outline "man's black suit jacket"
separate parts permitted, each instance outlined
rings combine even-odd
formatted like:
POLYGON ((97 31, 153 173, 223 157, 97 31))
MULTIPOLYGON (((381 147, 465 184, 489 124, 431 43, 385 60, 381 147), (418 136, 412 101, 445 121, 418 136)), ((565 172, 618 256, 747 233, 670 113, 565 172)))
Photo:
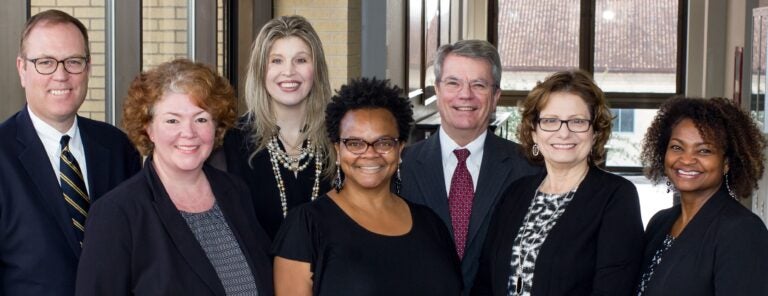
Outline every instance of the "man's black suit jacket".
MULTIPOLYGON (((28 109, 25 107, 0 125, 0 204, 0 295, 74 295, 75 277, 81 247, 75 236, 59 184, 42 143, 33 127, 28 109)), ((78 117, 77 121, 84 148, 87 166, 90 198, 95 202, 101 196, 140 170, 141 163, 139 155, 124 133, 109 124, 78 117)))

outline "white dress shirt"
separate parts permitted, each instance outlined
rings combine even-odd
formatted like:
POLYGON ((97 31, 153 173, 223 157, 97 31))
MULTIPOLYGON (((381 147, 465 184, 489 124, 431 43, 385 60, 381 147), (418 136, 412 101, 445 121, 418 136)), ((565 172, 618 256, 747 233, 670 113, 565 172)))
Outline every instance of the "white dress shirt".
POLYGON ((453 152, 455 150, 465 148, 469 150, 470 154, 466 162, 469 171, 473 181, 474 191, 476 191, 481 164, 484 151, 484 143, 487 135, 487 131, 485 131, 475 139, 463 147, 459 146, 444 130, 442 126, 439 129, 439 135, 444 176, 445 185, 447 194, 450 195, 450 186, 452 178, 458 162, 458 160, 453 152))
POLYGON ((72 126, 67 132, 63 134, 56 129, 45 122, 34 114, 28 106, 28 111, 30 115, 33 126, 44 147, 58 182, 61 182, 59 177, 60 169, 60 164, 61 146, 60 141, 62 136, 66 134, 70 136, 69 146, 71 152, 77 161, 84 178, 86 189, 90 192, 84 148, 82 142, 79 132, 77 117, 76 116, 72 126))

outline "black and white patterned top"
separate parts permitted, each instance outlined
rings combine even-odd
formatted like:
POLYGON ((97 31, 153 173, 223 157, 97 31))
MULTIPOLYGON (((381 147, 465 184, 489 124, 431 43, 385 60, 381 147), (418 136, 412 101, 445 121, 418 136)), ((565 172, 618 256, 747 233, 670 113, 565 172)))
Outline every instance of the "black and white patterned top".
POLYGON ((518 296, 519 295, 530 296, 533 284, 533 277, 535 268, 535 264, 539 251, 547 236, 565 210, 568 204, 572 199, 577 189, 575 188, 568 193, 554 194, 542 193, 537 190, 522 224, 514 241, 512 249, 512 255, 510 264, 511 268, 511 272, 508 278, 508 295, 518 296))
POLYGON ((674 239, 671 235, 667 234, 661 246, 656 251, 646 271, 642 274, 640 282, 638 286, 637 296, 642 296, 645 291, 647 285, 653 277, 654 270, 661 262, 662 258, 664 254, 674 243, 674 239))
POLYGON ((213 266, 224 288, 227 295, 258 295, 255 279, 237 240, 228 225, 218 203, 214 203, 213 207, 207 211, 199 213, 189 213, 181 211, 182 215, 213 266))

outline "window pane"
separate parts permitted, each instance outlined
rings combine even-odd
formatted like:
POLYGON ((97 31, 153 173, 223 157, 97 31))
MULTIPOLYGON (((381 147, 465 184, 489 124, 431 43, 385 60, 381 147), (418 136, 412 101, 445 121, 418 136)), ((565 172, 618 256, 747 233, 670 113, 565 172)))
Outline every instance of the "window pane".
POLYGON ((616 166, 627 167, 641 167, 640 158, 642 143, 646 131, 657 113, 657 109, 613 109, 614 115, 618 115, 614 122, 613 130, 611 137, 606 145, 606 150, 607 154, 606 165, 610 167, 616 166))
POLYGON ((54 5, 49 3, 52 1, 34 0, 30 0, 30 14, 34 15, 42 11, 50 9, 56 9, 61 10, 79 19, 87 28, 90 41, 91 57, 91 68, 89 76, 88 89, 87 95, 85 101, 79 109, 78 114, 82 116, 101 121, 105 121, 106 110, 105 96, 105 0, 82 0, 68 1, 68 4, 54 5))
POLYGON ((422 1, 408 1, 408 52, 407 61, 408 59, 407 79, 408 91, 416 90, 421 88, 421 69, 423 65, 422 62, 422 18, 422 1))
POLYGON ((627 0, 597 0, 595 18, 595 35, 594 78, 603 91, 614 92, 675 93, 676 88, 678 6, 678 0, 649 0, 645 1, 627 0))
POLYGON ((436 52, 440 43, 439 37, 440 29, 440 17, 439 19, 440 12, 438 8, 439 1, 435 0, 425 1, 425 15, 426 19, 425 23, 427 27, 425 31, 425 61, 426 67, 425 72, 424 87, 429 86, 434 84, 435 77, 434 76, 434 60, 436 57, 436 52))
POLYGON ((164 62, 172 60, 176 58, 187 56, 187 1, 143 1, 142 6, 142 70, 146 70, 164 62))
POLYGON ((542 81, 550 74, 559 70, 578 67, 579 49, 579 32, 580 0, 499 0, 498 48, 503 66, 502 89, 511 90, 531 90, 537 81, 542 81))

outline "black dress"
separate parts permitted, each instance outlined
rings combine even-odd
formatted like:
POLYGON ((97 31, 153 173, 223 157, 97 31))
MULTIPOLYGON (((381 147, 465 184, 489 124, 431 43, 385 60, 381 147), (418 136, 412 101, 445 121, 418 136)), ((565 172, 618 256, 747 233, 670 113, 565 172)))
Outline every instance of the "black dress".
MULTIPOLYGON (((255 155, 249 164, 249 158, 257 146, 250 140, 250 128, 247 122, 241 118, 237 128, 230 129, 225 136, 223 147, 226 158, 227 171, 242 178, 249 187, 255 208, 257 218, 269 237, 273 239, 283 221, 283 216, 279 192, 273 171, 269 153, 266 148, 255 155)), ((315 180, 315 160, 313 159, 307 167, 296 176, 289 170, 280 165, 280 172, 286 191, 286 198, 288 211, 299 205, 310 201, 315 180)), ((320 175, 319 196, 330 190, 330 180, 320 175)))
POLYGON ((275 255, 288 259, 311 263, 313 295, 460 295, 462 282, 459 262, 449 233, 443 222, 428 208, 408 202, 413 222, 410 232, 399 236, 387 236, 370 232, 352 220, 326 195, 313 202, 300 207, 289 213, 273 244, 272 250, 275 255))

